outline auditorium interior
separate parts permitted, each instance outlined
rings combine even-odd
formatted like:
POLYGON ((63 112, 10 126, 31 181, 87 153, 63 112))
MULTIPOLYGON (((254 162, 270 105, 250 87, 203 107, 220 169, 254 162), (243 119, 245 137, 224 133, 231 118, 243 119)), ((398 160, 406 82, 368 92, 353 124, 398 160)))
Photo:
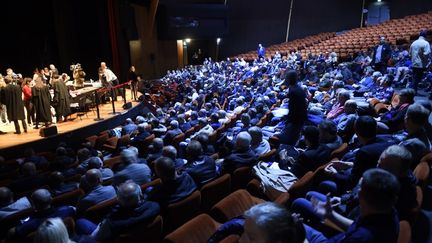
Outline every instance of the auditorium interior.
POLYGON ((270 0, 42 0, 36 1, 8 0, 2 2, 0 58, 0 242, 67 243, 71 242, 228 243, 378 242, 393 243, 432 243, 432 0, 270 0))

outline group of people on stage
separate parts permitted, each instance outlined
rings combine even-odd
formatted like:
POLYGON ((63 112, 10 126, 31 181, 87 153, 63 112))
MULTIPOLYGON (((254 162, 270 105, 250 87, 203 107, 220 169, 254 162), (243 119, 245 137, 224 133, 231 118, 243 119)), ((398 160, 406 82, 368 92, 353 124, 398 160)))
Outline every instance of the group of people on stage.
MULTIPOLYGON (((56 123, 65 122, 71 113, 70 105, 71 99, 68 86, 65 84, 71 79, 67 73, 60 74, 55 65, 51 64, 47 67, 35 70, 32 78, 23 76, 14 72, 12 68, 7 68, 5 77, 0 74, 0 116, 2 123, 14 122, 15 128, 15 134, 27 133, 28 129, 26 124, 32 124, 36 130, 41 123, 46 127, 53 123, 54 116, 56 123), (21 121, 21 128, 18 122, 21 121)), ((116 85, 119 83, 115 74, 106 66, 105 62, 102 62, 99 69, 99 76, 103 86, 108 88, 116 85)), ((74 79, 83 79, 83 72, 81 68, 74 65, 73 75, 74 79), (81 70, 81 75, 75 75, 76 68, 81 70)), ((83 87, 83 80, 79 80, 80 85, 75 87, 83 87)), ((116 100, 117 95, 114 93, 111 97, 116 100)), ((5 134, 5 132, 0 131, 0 134, 5 134)))
POLYGON ((25 133, 27 132, 27 124, 33 124, 34 128, 38 129, 40 123, 44 123, 47 128, 52 122, 53 113, 55 113, 57 123, 67 120, 67 117, 70 113, 70 98, 69 91, 65 83, 64 75, 60 76, 55 66, 51 64, 50 70, 42 69, 34 73, 33 78, 27 77, 23 78, 21 74, 15 74, 11 68, 6 69, 6 76, 0 76, 0 90, 1 116, 3 123, 7 123, 6 118, 15 125, 15 133, 20 135, 22 128, 25 133), (52 88, 54 95, 51 97, 50 88, 52 88), (52 112, 51 106, 54 107, 55 112, 52 112), (21 127, 18 125, 21 120, 21 127))

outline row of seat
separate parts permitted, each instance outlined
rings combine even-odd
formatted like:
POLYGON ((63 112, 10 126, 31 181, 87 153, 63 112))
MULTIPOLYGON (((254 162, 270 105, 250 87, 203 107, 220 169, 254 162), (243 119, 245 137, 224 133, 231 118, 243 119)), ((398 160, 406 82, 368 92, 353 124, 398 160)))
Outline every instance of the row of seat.
MULTIPOLYGON (((310 53, 317 55, 321 53, 331 52, 335 52, 342 57, 363 51, 364 53, 370 48, 378 44, 380 36, 385 36, 388 42, 394 45, 401 43, 408 43, 416 38, 421 30, 432 30, 432 14, 430 11, 427 13, 409 16, 399 19, 393 19, 377 25, 360 28, 356 28, 336 36, 336 33, 322 33, 317 35, 304 38, 271 46, 267 48, 267 57, 272 57, 277 50, 283 55, 295 51, 301 51, 301 55, 305 57, 310 53)), ((243 58, 247 61, 251 61, 257 58, 256 51, 251 51, 235 57, 243 58)))

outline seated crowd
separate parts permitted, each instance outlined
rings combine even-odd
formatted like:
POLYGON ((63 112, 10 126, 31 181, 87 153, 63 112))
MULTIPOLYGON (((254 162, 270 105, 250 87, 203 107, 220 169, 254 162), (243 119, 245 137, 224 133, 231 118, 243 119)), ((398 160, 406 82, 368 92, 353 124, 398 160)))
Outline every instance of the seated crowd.
MULTIPOLYGON (((399 220, 414 222, 413 210, 418 207, 416 186, 418 182, 412 171, 431 150, 432 132, 430 121, 431 105, 427 99, 420 102, 415 101, 416 92, 409 88, 400 89, 398 85, 409 83, 410 68, 401 74, 397 66, 375 71, 370 57, 362 53, 348 62, 336 63, 321 55, 302 59, 297 52, 284 57, 278 56, 247 63, 243 60, 213 62, 210 58, 201 65, 170 72, 160 80, 162 87, 176 91, 177 95, 164 104, 155 104, 157 112, 127 119, 123 125, 105 132, 117 143, 111 147, 95 142, 85 142, 77 151, 65 143, 58 144, 54 157, 48 158, 29 150, 25 158, 18 158, 15 164, 0 162, 1 174, 19 173, 0 188, 0 219, 2 237, 14 241, 26 239, 31 233, 36 242, 48 242, 48 231, 64 232, 72 241, 110 241, 132 226, 151 222, 159 215, 164 216, 170 205, 188 197, 208 183, 226 174, 234 175, 239 168, 254 168, 262 159, 274 170, 290 172, 295 181, 325 165, 323 178, 302 197, 292 199, 292 204, 279 205, 269 202, 257 205, 244 212, 239 242, 322 242, 396 242, 399 232, 399 220), (114 204, 101 220, 96 222, 89 217, 89 209, 114 200, 114 204), (325 219, 334 222, 344 233, 330 235, 320 230, 325 219), (79 190, 83 193, 75 202, 57 203, 60 196, 79 190), (15 214, 31 210, 27 218, 18 222, 4 221, 15 214), (58 219, 72 218, 75 226, 72 231, 58 219), (292 212, 299 213, 304 220, 300 221, 292 212), (374 109, 379 104, 383 105, 381 109, 374 109)), ((392 55, 397 63, 402 62, 406 50, 394 48, 392 55)))

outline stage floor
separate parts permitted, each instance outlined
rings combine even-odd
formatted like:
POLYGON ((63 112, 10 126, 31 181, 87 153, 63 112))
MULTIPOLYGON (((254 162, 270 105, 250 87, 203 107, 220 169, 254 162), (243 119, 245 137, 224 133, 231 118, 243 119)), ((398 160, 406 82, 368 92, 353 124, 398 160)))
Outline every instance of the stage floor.
MULTIPOLYGON (((28 128, 28 133, 24 133, 21 126, 21 134, 14 134, 15 128, 13 123, 7 124, 0 124, 0 131, 6 132, 8 133, 0 136, 0 149, 4 149, 10 147, 38 140, 45 139, 39 135, 39 129, 34 129, 32 125, 27 124, 28 128)), ((60 134, 82 128, 92 124, 98 123, 100 121, 93 121, 97 116, 96 108, 91 108, 91 110, 81 117, 77 117, 77 113, 72 114, 68 119, 74 119, 69 121, 56 124, 52 124, 57 126, 58 134, 60 134)), ((110 103, 99 105, 100 115, 101 118, 108 119, 114 116, 112 113, 112 104, 110 103)), ((116 112, 128 112, 122 108, 124 102, 120 95, 115 103, 115 108, 116 112)), ((126 89, 126 100, 131 102, 131 93, 129 89, 126 89)), ((132 101, 132 107, 136 106, 139 102, 132 101)))

